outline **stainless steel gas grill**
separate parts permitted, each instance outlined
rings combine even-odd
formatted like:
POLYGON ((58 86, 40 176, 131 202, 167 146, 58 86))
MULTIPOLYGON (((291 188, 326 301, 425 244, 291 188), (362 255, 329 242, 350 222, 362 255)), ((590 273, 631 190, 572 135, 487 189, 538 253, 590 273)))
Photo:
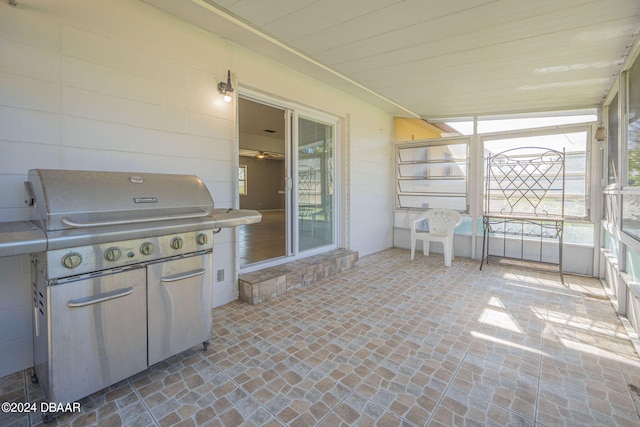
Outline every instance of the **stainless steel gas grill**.
POLYGON ((26 189, 34 223, 45 231, 47 243, 47 252, 32 254, 34 317, 34 380, 41 381, 49 402, 70 403, 145 369, 149 366, 201 342, 206 349, 211 332, 212 282, 211 273, 214 229, 261 221, 257 211, 216 209, 210 194, 200 179, 191 175, 145 174, 40 169, 29 171, 26 189))

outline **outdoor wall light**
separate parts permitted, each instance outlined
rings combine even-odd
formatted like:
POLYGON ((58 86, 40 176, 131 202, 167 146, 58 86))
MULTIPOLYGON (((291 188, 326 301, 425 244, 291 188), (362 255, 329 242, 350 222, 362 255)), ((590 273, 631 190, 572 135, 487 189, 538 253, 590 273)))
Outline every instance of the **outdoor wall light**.
POLYGON ((218 85, 218 89, 219 93, 223 95, 223 98, 225 102, 229 103, 233 100, 231 94, 234 90, 232 86, 231 81, 230 70, 228 70, 227 78, 227 82, 219 82, 218 85))

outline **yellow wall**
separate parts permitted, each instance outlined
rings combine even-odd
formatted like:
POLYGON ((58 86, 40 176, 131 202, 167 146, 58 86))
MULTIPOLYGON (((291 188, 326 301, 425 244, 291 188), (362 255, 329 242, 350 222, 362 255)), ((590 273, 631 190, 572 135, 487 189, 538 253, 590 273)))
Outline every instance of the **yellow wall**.
POLYGON ((441 130, 421 119, 414 118, 394 117, 394 142, 408 141, 428 139, 439 138, 441 137, 441 130))

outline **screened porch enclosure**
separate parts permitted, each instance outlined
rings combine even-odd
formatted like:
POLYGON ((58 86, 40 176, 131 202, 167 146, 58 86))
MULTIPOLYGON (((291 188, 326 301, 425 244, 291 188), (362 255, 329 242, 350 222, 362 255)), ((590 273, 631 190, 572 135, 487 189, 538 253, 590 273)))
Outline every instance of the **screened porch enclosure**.
MULTIPOLYGON (((566 272, 590 275, 598 274, 594 269, 598 238, 592 213, 595 207, 591 192, 592 179, 599 180, 599 176, 593 177, 600 159, 592 140, 596 117, 593 110, 590 115, 585 114, 574 116, 575 123, 548 127, 511 130, 396 143, 396 201, 394 223, 394 246, 409 248, 408 225, 413 218, 427 209, 442 207, 458 210, 463 216, 463 222, 456 230, 454 245, 456 255, 481 260, 483 247, 483 215, 489 210, 494 213, 505 213, 520 209, 525 204, 536 203, 531 215, 562 217, 563 247, 571 249, 564 252, 564 266, 566 272), (498 182, 487 175, 487 159, 499 153, 523 147, 536 147, 543 152, 556 150, 563 153, 564 162, 561 179, 555 180, 548 190, 535 189, 525 195, 521 189, 551 179, 554 172, 548 164, 531 172, 524 178, 511 183, 516 192, 517 206, 510 206, 504 192, 489 191, 498 182)), ((532 223, 528 221, 514 221, 495 225, 488 237, 492 255, 558 265, 560 259, 557 223, 549 224, 532 223)), ((514 179, 514 170, 503 173, 499 180, 514 179)), ((563 115, 559 121, 566 123, 567 118, 563 115)))

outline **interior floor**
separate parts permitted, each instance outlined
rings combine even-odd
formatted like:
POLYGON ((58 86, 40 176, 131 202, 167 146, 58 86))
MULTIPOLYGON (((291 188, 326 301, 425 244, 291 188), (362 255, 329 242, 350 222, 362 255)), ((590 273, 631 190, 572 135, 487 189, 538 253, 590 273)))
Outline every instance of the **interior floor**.
MULTIPOLYGON (((284 210, 275 210, 273 211, 261 211, 262 219, 260 223, 238 226, 239 257, 241 266, 286 256, 286 219, 284 210)), ((301 240, 299 249, 302 251, 331 244, 331 230, 329 225, 323 220, 308 218, 303 218, 298 223, 301 240)))
MULTIPOLYGON (((478 271, 479 262, 457 257, 450 268, 444 267, 442 255, 418 256, 411 262, 408 250, 392 249, 361 258, 355 268, 255 306, 236 301, 213 310, 213 333, 209 350, 197 346, 80 401, 82 412, 64 414, 55 419, 53 425, 226 426, 329 426, 346 425, 429 426, 474 425, 560 426, 565 425, 640 426, 640 357, 598 279, 566 275, 566 286, 560 283, 558 274, 490 264, 478 271)), ((3 402, 40 402, 43 396, 39 385, 30 383, 28 370, 0 379, 0 397, 3 402)), ((0 413, 0 426, 37 425, 42 420, 39 413, 0 413)))
POLYGON ((261 222, 238 227, 239 257, 241 266, 266 260, 281 257, 286 255, 286 231, 285 214, 284 210, 278 210, 274 211, 265 211, 261 212, 262 216, 261 222))

